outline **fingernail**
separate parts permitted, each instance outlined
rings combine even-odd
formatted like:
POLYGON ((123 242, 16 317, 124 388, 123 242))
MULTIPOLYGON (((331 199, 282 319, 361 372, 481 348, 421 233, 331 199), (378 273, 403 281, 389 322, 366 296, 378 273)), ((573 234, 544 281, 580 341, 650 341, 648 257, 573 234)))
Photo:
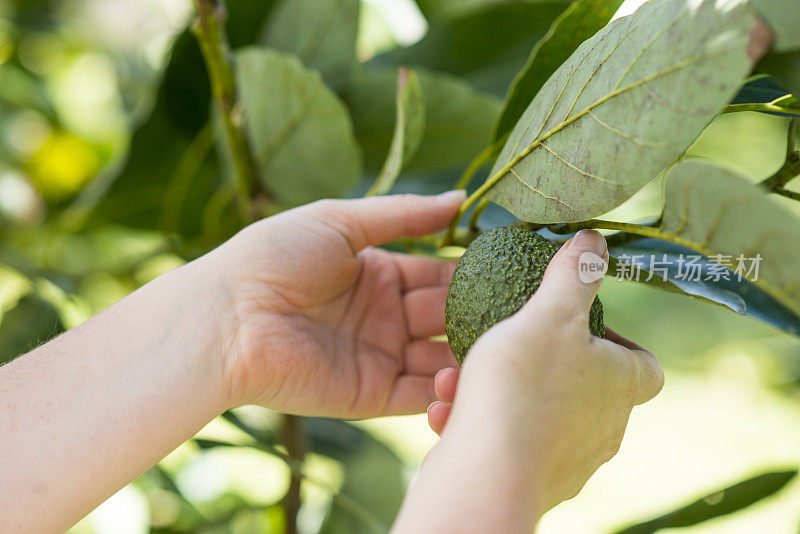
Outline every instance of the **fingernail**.
POLYGON ((607 252, 607 245, 605 239, 599 232, 592 230, 581 230, 569 241, 569 248, 575 248, 581 250, 593 252, 599 256, 604 256, 607 252))
POLYGON ((440 194, 435 197, 438 201, 449 204, 462 203, 466 198, 466 190, 452 190, 447 192, 440 194))

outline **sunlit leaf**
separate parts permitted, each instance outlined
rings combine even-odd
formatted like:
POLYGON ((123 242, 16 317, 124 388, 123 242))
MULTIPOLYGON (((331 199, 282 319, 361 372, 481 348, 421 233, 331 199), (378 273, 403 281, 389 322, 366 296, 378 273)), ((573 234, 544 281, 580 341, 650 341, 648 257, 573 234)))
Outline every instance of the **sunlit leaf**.
POLYGON ((742 268, 750 270, 756 263, 759 271, 749 273, 742 271, 746 278, 796 314, 800 316, 800 279, 795 266, 800 264, 800 219, 783 209, 744 177, 731 170, 700 161, 683 161, 672 170, 666 180, 663 220, 659 231, 662 237, 695 250, 709 257, 722 255, 732 257, 716 263, 731 262, 734 269, 739 266, 738 258, 743 256, 742 268), (745 260, 761 257, 757 263, 745 260))
POLYGON ((259 41, 263 45, 297 55, 306 67, 319 71, 327 84, 334 89, 341 87, 346 81, 356 60, 355 47, 359 16, 360 0, 282 0, 276 7, 259 41))
POLYGON ((705 497, 686 506, 649 521, 628 527, 617 532, 617 534, 647 534, 656 532, 662 529, 688 527, 715 518, 736 512, 772 495, 778 492, 796 476, 797 470, 765 473, 711 493, 705 497))
POLYGON ((418 76, 411 70, 401 68, 398 74, 398 83, 397 88, 395 126, 392 140, 387 157, 381 170, 373 185, 367 195, 378 195, 387 193, 392 187, 404 164, 411 160, 416 153, 422 140, 425 130, 425 106, 424 97, 418 76))
POLYGON ((523 68, 516 76, 503 103, 491 137, 491 143, 502 138, 511 131, 530 103, 547 80, 570 56, 581 43, 592 36, 607 24, 621 4, 623 0, 577 0, 556 18, 546 35, 536 44, 523 68))
MULTIPOLYGON (((466 165, 474 155, 486 145, 490 129, 500 103, 496 97, 473 89, 466 83, 453 76, 421 70, 417 70, 425 104, 425 133, 416 154, 403 168, 404 172, 417 173, 427 173, 451 170, 466 165)), ((366 171, 377 173, 382 166, 393 137, 395 100, 397 81, 397 70, 393 68, 364 67, 355 74, 344 96, 352 114, 356 136, 364 151, 366 171)))
POLYGON ((678 157, 735 94, 751 66, 746 51, 755 16, 746 5, 726 6, 710 0, 699 3, 686 0, 651 0, 630 16, 615 20, 580 47, 545 84, 513 130, 485 185, 487 196, 524 220, 540 223, 576 221, 599 215, 621 204, 678 157))
POLYGON ((390 62, 396 65, 406 65, 451 73, 468 81, 476 88, 503 94, 514 76, 522 66, 536 42, 545 34, 553 21, 569 4, 571 0, 534 0, 518 2, 481 2, 487 5, 474 5, 472 9, 459 5, 455 16, 432 19, 428 32, 421 41, 407 48, 399 48, 377 58, 373 62, 390 62))
POLYGON ((333 92, 324 85, 318 73, 305 69, 296 57, 260 47, 248 47, 237 54, 236 78, 245 117, 246 130, 259 171, 261 180, 274 199, 285 205, 298 205, 321 198, 341 196, 355 183, 361 172, 361 155, 346 107, 333 92))

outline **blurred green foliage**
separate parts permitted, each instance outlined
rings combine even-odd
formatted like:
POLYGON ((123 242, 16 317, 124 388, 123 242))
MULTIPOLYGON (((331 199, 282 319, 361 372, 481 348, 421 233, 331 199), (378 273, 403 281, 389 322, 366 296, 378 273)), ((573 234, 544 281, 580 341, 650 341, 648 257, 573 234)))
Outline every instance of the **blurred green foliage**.
MULTIPOLYGON (((177 2, 119 2, 132 11, 103 14, 103 0, 36 1, 16 0, 0 5, 0 361, 5 362, 96 313, 148 281, 219 244, 242 226, 234 210, 230 172, 211 111, 209 81, 199 48, 189 28, 191 6, 177 2)), ((488 143, 511 82, 528 63, 550 72, 583 40, 552 33, 559 24, 574 37, 574 20, 564 16, 569 0, 416 0, 429 28, 423 39, 409 46, 359 46, 366 36, 381 34, 381 43, 394 43, 386 28, 364 27, 375 16, 375 2, 311 0, 227 0, 227 34, 237 61, 244 115, 261 119, 245 124, 263 180, 252 199, 259 216, 325 196, 362 195, 382 167, 395 135, 397 67, 410 66, 419 78, 426 123, 418 150, 406 161, 392 191, 429 193, 447 190, 488 143), (559 59, 552 64, 534 53, 539 49, 559 59), (383 50, 376 57, 358 57, 359 50, 383 50)), ((307 453, 303 462, 289 456, 279 441, 279 415, 247 408, 227 414, 134 483, 152 532, 290 532, 284 500, 292 474, 303 479, 299 522, 302 532, 347 533, 387 531, 408 483, 408 440, 391 439, 361 424, 321 419, 303 420, 307 453)), ((699 373, 720 343, 761 343, 764 365, 780 377, 766 385, 787 398, 799 396, 800 352, 795 338, 712 306, 645 288, 612 283, 603 289, 609 324, 661 354, 668 369, 699 373)), ((715 120, 692 149, 694 155, 744 165, 754 180, 768 176, 780 164, 786 117, 741 115, 715 120)), ((732 288, 695 287, 700 296, 727 290, 754 315, 787 330, 798 320, 746 283, 732 288)), ((760 67, 779 79, 746 86, 734 102, 760 102, 791 89, 793 72, 789 56, 771 71, 768 57, 760 67)), ((747 497, 730 506, 692 508, 692 522, 713 518, 719 509, 727 513, 775 493, 786 481, 779 484, 747 485, 747 497)), ((617 211, 630 220, 654 215, 662 199, 644 190, 617 211)), ((592 24, 601 26, 619 3, 582 0, 569 9, 608 7, 593 13, 592 24)), ((480 221, 490 227, 514 221, 502 208, 491 207, 480 221)), ((95 527, 84 521, 73 532, 93 532, 95 527)), ((622 509, 618 524, 633 521, 622 509)), ((668 526, 661 517, 647 528, 668 526)), ((646 250, 668 249, 651 243, 646 250)))

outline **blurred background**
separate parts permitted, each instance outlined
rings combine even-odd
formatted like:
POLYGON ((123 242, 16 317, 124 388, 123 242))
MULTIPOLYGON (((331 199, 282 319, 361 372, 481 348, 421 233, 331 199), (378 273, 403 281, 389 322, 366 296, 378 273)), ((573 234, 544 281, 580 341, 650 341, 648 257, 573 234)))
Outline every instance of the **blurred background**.
MULTIPOLYGON (((189 0, 3 0, 0 7, 0 357, 5 361, 104 309, 139 286, 188 260, 226 235, 227 230, 202 229, 190 239, 175 236, 184 221, 165 222, 144 208, 135 213, 156 223, 140 224, 130 217, 96 217, 98 201, 112 191, 118 200, 106 212, 125 211, 128 204, 169 195, 158 189, 119 190, 117 177, 141 173, 156 178, 167 168, 204 165, 212 143, 200 127, 177 148, 155 135, 137 144, 133 133, 160 126, 154 118, 161 107, 178 112, 195 101, 208 102, 201 64, 193 72, 198 93, 169 94, 170 73, 164 69, 179 54, 199 56, 186 29, 194 10, 189 0), (147 154, 148 166, 136 167, 135 151, 147 154)), ((778 328, 713 305, 607 278, 601 292, 608 325, 652 350, 665 365, 665 390, 653 401, 635 410, 620 454, 596 474, 579 496, 549 512, 541 523, 540 533, 612 532, 703 498, 710 506, 724 497, 717 490, 761 473, 796 469, 800 460, 800 340, 778 328)), ((216 421, 135 482, 123 489, 70 531, 74 534, 135 534, 149 532, 285 532, 285 519, 280 503, 288 488, 293 468, 274 439, 279 416, 247 406, 216 421)), ((349 423, 326 420, 308 420, 309 443, 298 523, 302 533, 379 531, 391 522, 406 486, 436 440, 422 415, 349 423)), ((695 155, 721 160, 757 179, 770 175, 783 162, 786 118, 739 112, 717 118, 690 151, 695 155)), ((435 29, 413 0, 363 0, 356 49, 359 63, 390 63, 435 29)), ((680 530, 687 532, 746 532, 797 533, 800 528, 800 483, 793 481, 781 491, 741 511, 680 530)), ((536 40, 525 36, 503 48, 471 63, 431 59, 427 67, 462 76, 491 108, 500 98, 536 40)), ((460 170, 483 146, 469 146, 433 178, 421 171, 399 181, 396 191, 435 191, 448 189, 460 170)), ((605 218, 635 221, 659 214, 662 188, 657 180, 605 218)), ((507 215, 498 210, 486 214, 486 225, 507 223, 507 215)), ((232 46, 247 42, 246 31, 229 29, 232 46)), ((484 33, 486 41, 471 44, 484 51, 493 37, 484 33)), ((361 191, 371 178, 368 150, 367 165, 361 191)), ((163 126, 162 136, 179 137, 163 126)), ((231 6, 231 25, 238 14, 231 6)))

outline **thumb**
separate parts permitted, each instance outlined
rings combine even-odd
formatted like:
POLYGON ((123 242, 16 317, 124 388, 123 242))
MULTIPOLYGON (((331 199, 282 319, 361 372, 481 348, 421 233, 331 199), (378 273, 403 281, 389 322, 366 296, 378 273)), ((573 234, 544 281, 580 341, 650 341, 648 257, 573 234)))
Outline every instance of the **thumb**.
POLYGON ((556 308, 569 315, 586 314, 598 292, 608 266, 608 254, 606 241, 601 234, 593 230, 581 230, 562 247, 550 262, 546 270, 540 287, 531 300, 531 304, 556 308))

